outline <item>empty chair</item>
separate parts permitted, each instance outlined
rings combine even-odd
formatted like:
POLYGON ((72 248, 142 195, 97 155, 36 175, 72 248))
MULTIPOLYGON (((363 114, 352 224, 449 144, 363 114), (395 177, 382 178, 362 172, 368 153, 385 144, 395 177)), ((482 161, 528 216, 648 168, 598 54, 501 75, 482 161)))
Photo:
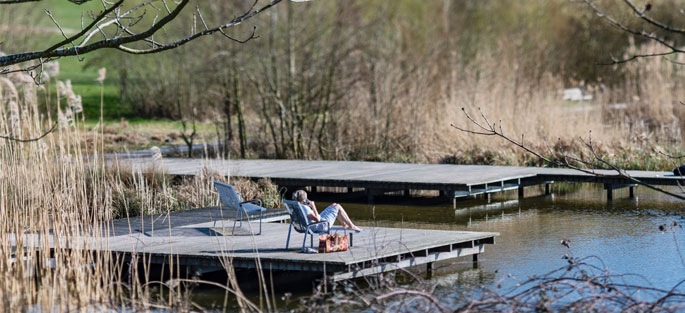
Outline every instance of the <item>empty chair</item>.
POLYGON ((304 253, 307 236, 309 235, 312 248, 313 246, 313 238, 315 234, 329 233, 331 227, 327 221, 324 221, 309 223, 305 213, 306 211, 298 201, 286 200, 282 200, 286 205, 291 220, 286 243, 286 249, 288 249, 291 232, 293 228, 300 233, 304 233, 304 237, 302 246, 302 250, 304 253), (322 225, 322 227, 312 227, 316 225, 322 225))
MULTIPOLYGON (((217 210, 221 210, 221 205, 237 210, 232 231, 233 234, 237 223, 239 222, 241 228, 242 226, 243 213, 249 222, 249 214, 259 212, 259 231, 256 235, 261 234, 262 228, 262 220, 263 212, 267 210, 262 205, 262 201, 259 199, 255 199, 247 201, 241 201, 240 194, 236 192, 233 186, 216 181, 214 181, 214 185, 218 192, 221 204, 217 210)), ((216 226, 216 219, 213 225, 216 226)))

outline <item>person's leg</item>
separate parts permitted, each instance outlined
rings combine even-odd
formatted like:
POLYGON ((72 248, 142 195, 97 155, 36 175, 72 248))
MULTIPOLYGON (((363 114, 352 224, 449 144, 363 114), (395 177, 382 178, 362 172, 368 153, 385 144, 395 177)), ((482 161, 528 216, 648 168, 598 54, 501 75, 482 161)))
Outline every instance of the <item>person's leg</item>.
POLYGON ((330 225, 332 227, 336 220, 340 222, 341 223, 343 228, 348 228, 349 226, 346 222, 345 220, 341 219, 339 212, 340 212, 339 206, 337 203, 333 203, 327 207, 320 213, 322 217, 323 218, 329 221, 330 225))
POLYGON ((334 203, 330 206, 333 206, 337 208, 338 212, 337 220, 341 222, 341 223, 344 228, 351 229, 357 231, 361 231, 362 229, 356 226, 351 220, 342 206, 336 203, 334 203))

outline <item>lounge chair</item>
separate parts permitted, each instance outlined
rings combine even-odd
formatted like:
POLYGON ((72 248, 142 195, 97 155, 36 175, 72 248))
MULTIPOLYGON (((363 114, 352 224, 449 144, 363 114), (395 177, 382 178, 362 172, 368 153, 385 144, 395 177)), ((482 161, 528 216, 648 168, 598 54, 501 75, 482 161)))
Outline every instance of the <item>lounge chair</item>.
MULTIPOLYGON (((262 205, 262 201, 259 199, 255 199, 247 201, 241 201, 240 194, 236 192, 233 186, 216 181, 213 182, 219 194, 220 205, 218 207, 218 213, 221 212, 221 207, 222 205, 236 210, 236 214, 232 231, 233 235, 237 222, 241 228, 242 226, 243 213, 249 222, 249 214, 259 212, 259 233, 254 235, 259 235, 262 231, 262 220, 263 212, 267 210, 262 205)), ((216 218, 213 225, 216 226, 216 218)))
POLYGON ((307 236, 310 235, 310 243, 312 248, 314 247, 313 242, 314 235, 317 234, 329 233, 330 227, 327 221, 324 221, 309 223, 305 213, 306 211, 302 204, 296 201, 288 200, 282 200, 286 205, 291 220, 286 243, 286 250, 288 249, 291 232, 293 228, 300 233, 304 233, 304 237, 302 247, 302 251, 304 253, 307 236), (320 231, 316 231, 311 227, 319 224, 323 224, 323 230, 320 231))
POLYGON ((333 230, 337 231, 339 230, 350 234, 349 248, 353 246, 353 235, 356 231, 347 230, 339 226, 328 225, 328 221, 324 221, 309 223, 306 214, 306 210, 300 202, 289 200, 282 200, 286 205, 291 220, 286 243, 286 250, 288 249, 291 232, 293 228, 300 233, 304 233, 304 237, 302 246, 302 250, 304 253, 307 236, 310 236, 310 244, 313 249, 314 245, 313 241, 314 235, 324 234, 328 234, 333 230), (313 225, 323 224, 322 230, 311 229, 313 225))

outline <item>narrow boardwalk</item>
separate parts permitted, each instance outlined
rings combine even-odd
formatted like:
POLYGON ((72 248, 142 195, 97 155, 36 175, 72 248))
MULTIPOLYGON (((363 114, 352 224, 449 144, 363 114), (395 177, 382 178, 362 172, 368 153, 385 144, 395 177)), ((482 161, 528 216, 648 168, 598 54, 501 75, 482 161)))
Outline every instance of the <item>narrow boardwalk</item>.
MULTIPOLYGON (((223 270, 227 263, 238 269, 255 269, 259 263, 263 269, 277 271, 297 271, 323 275, 334 280, 342 280, 425 264, 429 266, 434 262, 482 253, 486 244, 493 244, 498 233, 407 229, 395 228, 367 227, 365 231, 354 236, 354 246, 345 252, 322 254, 310 254, 300 252, 304 235, 292 231, 289 249, 285 249, 289 223, 263 223, 262 235, 250 236, 249 227, 255 230, 259 227, 256 222, 244 223, 243 228, 232 234, 233 221, 229 219, 216 219, 216 208, 206 208, 168 214, 117 220, 110 224, 109 237, 100 240, 86 239, 89 249, 104 250, 126 255, 129 259, 134 254, 152 264, 175 264, 184 268, 188 271, 202 273, 223 270)), ((285 220, 288 216, 279 210, 271 210, 268 215, 273 220, 285 220)), ((232 216, 228 209, 225 214, 232 216)))
MULTIPOLYGON (((275 183, 281 186, 297 188, 308 186, 313 187, 321 186, 334 187, 364 188, 371 202, 374 196, 390 191, 427 190, 439 190, 444 196, 455 198, 518 189, 522 197, 524 187, 559 182, 587 182, 604 184, 610 199, 612 190, 625 187, 632 187, 631 182, 615 176, 616 172, 605 170, 596 172, 608 176, 596 176, 569 169, 554 168, 501 166, 430 164, 411 164, 372 162, 344 161, 270 160, 214 160, 169 158, 153 161, 147 158, 132 158, 121 161, 129 164, 136 170, 162 169, 171 175, 195 175, 206 169, 228 176, 239 176, 253 178, 269 178, 275 183)), ((684 179, 669 172, 637 171, 627 171, 633 177, 650 184, 674 186, 685 183, 684 179)))

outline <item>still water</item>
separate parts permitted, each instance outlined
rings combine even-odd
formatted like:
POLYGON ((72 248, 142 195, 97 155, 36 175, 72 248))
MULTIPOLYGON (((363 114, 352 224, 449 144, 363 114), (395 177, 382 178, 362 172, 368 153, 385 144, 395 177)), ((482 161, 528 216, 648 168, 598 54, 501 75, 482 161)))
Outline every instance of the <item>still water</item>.
POLYGON ((450 205, 374 205, 345 204, 353 218, 381 226, 499 232, 495 245, 487 245, 485 253, 479 258, 480 265, 478 269, 471 269, 470 257, 442 264, 432 282, 446 288, 461 285, 510 286, 533 275, 539 275, 568 264, 562 257, 567 254, 577 257, 596 256, 613 272, 639 275, 634 282, 668 289, 685 279, 685 230, 680 227, 668 227, 665 232, 658 229, 660 225, 676 223, 680 225, 685 224, 685 204, 644 189, 637 189, 637 199, 628 199, 627 190, 615 191, 614 201, 608 203, 603 189, 587 186, 574 190, 560 190, 565 186, 561 186, 551 195, 545 196, 538 191, 530 197, 517 201, 515 193, 502 195, 488 203, 484 200, 458 201, 456 210, 450 205), (570 249, 561 245, 560 240, 570 240, 570 249))
MULTIPOLYGON (((541 189, 528 188, 526 198, 518 200, 515 192, 498 195, 489 202, 475 199, 457 202, 456 210, 451 204, 430 204, 431 200, 394 200, 392 204, 371 205, 348 202, 342 202, 352 219, 364 228, 373 226, 499 232, 495 245, 486 245, 486 252, 479 257, 479 268, 472 268, 471 256, 438 264, 435 275, 428 281, 438 286, 438 294, 447 297, 457 294, 456 290, 478 286, 494 289, 499 285, 506 289, 533 275, 539 275, 568 264, 562 257, 567 254, 577 257, 596 256, 613 272, 638 275, 631 277, 633 283, 669 289, 685 278, 685 230, 680 227, 668 227, 665 232, 659 230, 659 225, 685 224, 685 204, 642 188, 636 191, 637 199, 629 199, 627 190, 615 191, 613 202, 607 202, 603 189, 590 186, 558 186, 553 187, 553 195, 544 195, 541 189), (560 245, 561 240, 570 240, 570 249, 560 245)), ((329 201, 336 201, 335 196, 310 195, 322 205, 329 201)))

